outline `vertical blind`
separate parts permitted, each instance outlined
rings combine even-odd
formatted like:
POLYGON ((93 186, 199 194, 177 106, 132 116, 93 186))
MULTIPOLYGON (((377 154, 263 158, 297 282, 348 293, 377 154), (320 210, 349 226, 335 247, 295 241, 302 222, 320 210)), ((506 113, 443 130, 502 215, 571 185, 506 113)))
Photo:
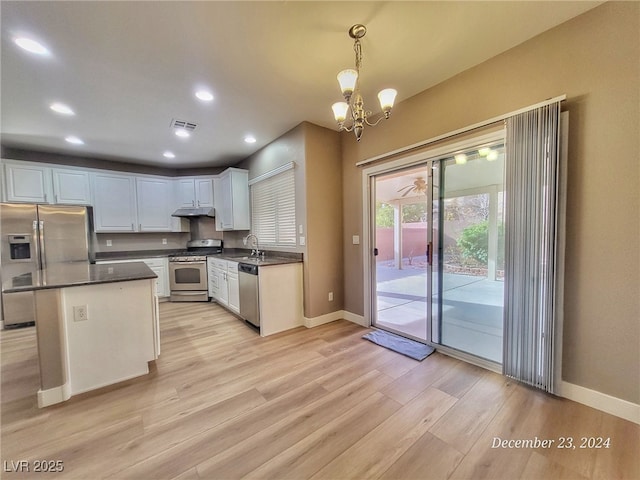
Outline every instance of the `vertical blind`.
POLYGON ((296 246, 295 181, 294 168, 287 170, 254 183, 250 186, 251 202, 251 232, 257 236, 261 246, 296 246))
POLYGON ((508 118, 506 124, 505 296, 504 341, 503 372, 508 376, 551 393, 555 391, 554 361, 556 333, 556 310, 562 306, 556 304, 556 295, 558 266, 558 253, 560 142, 560 101, 508 118))

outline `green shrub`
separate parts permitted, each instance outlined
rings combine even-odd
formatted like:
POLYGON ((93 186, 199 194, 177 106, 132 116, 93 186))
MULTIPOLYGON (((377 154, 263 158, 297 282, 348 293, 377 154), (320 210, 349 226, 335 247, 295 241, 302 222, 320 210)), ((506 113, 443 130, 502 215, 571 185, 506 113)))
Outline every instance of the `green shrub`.
MULTIPOLYGON (((484 221, 465 228, 458 239, 457 244, 461 251, 464 257, 473 259, 484 265, 488 265, 488 221, 484 221)), ((498 225, 498 254, 497 265, 500 269, 504 262, 504 224, 498 225)))

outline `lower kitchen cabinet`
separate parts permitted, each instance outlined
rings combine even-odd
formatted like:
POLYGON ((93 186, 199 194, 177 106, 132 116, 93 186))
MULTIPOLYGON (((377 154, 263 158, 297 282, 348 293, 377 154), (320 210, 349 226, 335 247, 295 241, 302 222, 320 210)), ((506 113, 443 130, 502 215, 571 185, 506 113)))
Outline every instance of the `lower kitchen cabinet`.
POLYGON ((227 261, 227 275, 228 297, 228 308, 232 311, 239 314, 240 310, 239 305, 239 287, 238 266, 238 262, 227 261))
POLYGON ((157 257, 155 258, 127 259, 128 260, 105 260, 95 262, 99 264, 130 263, 131 262, 143 262, 157 275, 156 282, 156 293, 159 298, 168 298, 170 295, 169 279, 168 264, 168 258, 162 257, 157 257))
POLYGON ((304 325, 303 312, 303 290, 302 263, 290 263, 267 266, 260 266, 258 270, 259 297, 260 333, 263 337, 304 325))
POLYGON ((238 267, 238 263, 213 257, 209 257, 207 260, 209 295, 214 301, 235 313, 239 313, 239 294, 238 267))

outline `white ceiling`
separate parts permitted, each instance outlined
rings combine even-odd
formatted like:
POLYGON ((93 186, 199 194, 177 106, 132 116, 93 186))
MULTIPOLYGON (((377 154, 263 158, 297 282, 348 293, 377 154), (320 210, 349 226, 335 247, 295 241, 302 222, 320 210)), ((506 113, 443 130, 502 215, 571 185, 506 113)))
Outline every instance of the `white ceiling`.
POLYGON ((2 36, 1 77, 1 136, 3 145, 173 168, 233 165, 305 120, 336 130, 330 106, 341 98, 335 74, 354 65, 353 43, 346 33, 352 24, 364 23, 369 31, 363 40, 362 85, 366 108, 377 111, 376 92, 385 87, 397 88, 399 102, 451 77, 603 2, 393 2, 226 2, 2 1, 0 7, 2 36), (18 49, 11 39, 17 34, 28 34, 50 47, 51 57, 37 57, 18 49), (174 136, 169 124, 173 118, 198 124, 193 136, 185 141, 174 136), (75 117, 61 117, 47 108, 52 101, 65 102, 76 111, 75 117), (197 86, 209 87, 216 99, 205 105, 193 96, 197 86), (85 140, 85 145, 73 146, 63 140, 71 133, 85 140), (249 132, 258 139, 252 146, 242 140, 249 132), (167 149, 177 156, 171 161, 161 155, 167 149))

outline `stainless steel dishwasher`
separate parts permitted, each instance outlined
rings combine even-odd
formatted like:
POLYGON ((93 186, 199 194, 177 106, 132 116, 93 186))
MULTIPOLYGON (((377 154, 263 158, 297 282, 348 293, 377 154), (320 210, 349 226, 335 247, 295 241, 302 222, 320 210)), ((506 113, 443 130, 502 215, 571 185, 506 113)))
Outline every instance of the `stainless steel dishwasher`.
POLYGON ((238 265, 240 316, 253 326, 259 329, 260 325, 259 296, 258 275, 258 266, 249 264, 239 263, 238 265))

